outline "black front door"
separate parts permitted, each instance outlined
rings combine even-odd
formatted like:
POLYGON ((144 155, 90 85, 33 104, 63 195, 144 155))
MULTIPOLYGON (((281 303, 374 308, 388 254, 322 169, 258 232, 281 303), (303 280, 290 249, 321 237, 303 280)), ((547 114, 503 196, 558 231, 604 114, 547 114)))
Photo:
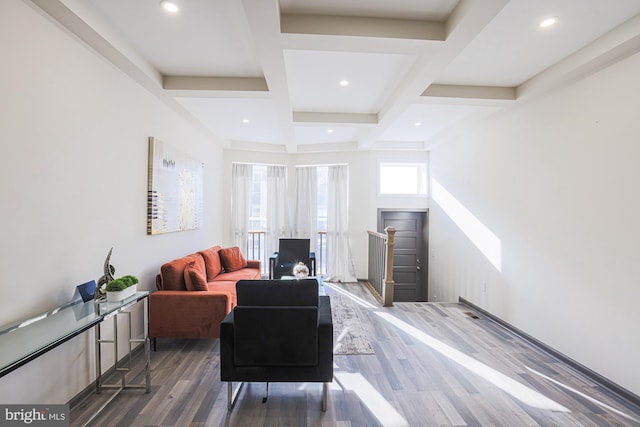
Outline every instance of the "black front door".
POLYGON ((381 210, 378 227, 381 233, 387 226, 396 228, 395 240, 393 278, 395 283, 394 290, 394 301, 398 302, 417 301, 427 301, 427 263, 426 259, 428 228, 428 211, 389 211, 381 210))

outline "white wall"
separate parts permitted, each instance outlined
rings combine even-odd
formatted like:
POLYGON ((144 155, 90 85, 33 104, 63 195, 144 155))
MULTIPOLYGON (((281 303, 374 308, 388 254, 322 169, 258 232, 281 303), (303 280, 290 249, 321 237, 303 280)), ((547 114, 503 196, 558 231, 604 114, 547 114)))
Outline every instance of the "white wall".
POLYGON ((640 73, 640 55, 636 54, 577 83, 515 108, 452 142, 440 145, 431 152, 431 174, 441 185, 499 238, 502 246, 502 266, 499 272, 476 248, 435 202, 431 203, 431 232, 430 299, 456 301, 460 295, 586 366, 635 393, 640 395, 640 371, 636 368, 640 344, 635 328, 640 324, 638 267, 640 263, 640 201, 639 134, 640 88, 637 78, 640 73))
MULTIPOLYGON (((0 172, 0 198, 2 202, 0 269, 0 324, 6 324, 53 308, 71 299, 76 285, 101 276, 103 263, 109 248, 115 248, 111 260, 117 275, 132 274, 140 277, 142 289, 154 289, 153 279, 163 262, 218 242, 222 239, 220 210, 222 150, 207 136, 197 133, 167 107, 129 78, 20 0, 5 0, 0 3, 0 50, 3 56, 0 71, 0 132, 3 151, 0 172), (154 236, 146 235, 147 141, 148 136, 156 136, 205 162, 205 223, 201 230, 154 236)), ((93 334, 91 330, 0 379, 0 403, 65 403, 94 380, 93 355, 93 334)))
MULTIPOLYGON (((288 165, 289 194, 293 197, 295 182, 295 165, 306 165, 348 164, 350 181, 349 198, 350 211, 349 222, 351 249, 358 278, 367 278, 368 274, 367 256, 368 244, 367 230, 377 230, 377 209, 382 208, 392 208, 423 209, 427 207, 429 201, 425 198, 397 197, 377 197, 377 160, 387 159, 416 161, 421 160, 428 161, 428 152, 387 152, 383 151, 326 153, 263 153, 235 150, 225 150, 224 180, 226 193, 225 198, 228 202, 228 207, 225 211, 223 222, 230 225, 231 187, 231 163, 239 162, 288 165)), ((230 227, 225 235, 226 244, 232 244, 232 235, 230 227)))

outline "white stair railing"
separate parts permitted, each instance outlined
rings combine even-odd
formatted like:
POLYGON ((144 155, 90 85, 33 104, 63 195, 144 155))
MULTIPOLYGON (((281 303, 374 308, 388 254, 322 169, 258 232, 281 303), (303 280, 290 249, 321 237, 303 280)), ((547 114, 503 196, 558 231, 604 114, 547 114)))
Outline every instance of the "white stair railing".
POLYGON ((368 281, 371 285, 371 289, 375 295, 385 307, 392 306, 393 302, 394 283, 393 276, 393 261, 396 229, 392 227, 386 227, 383 233, 368 231, 369 238, 368 261, 368 281))

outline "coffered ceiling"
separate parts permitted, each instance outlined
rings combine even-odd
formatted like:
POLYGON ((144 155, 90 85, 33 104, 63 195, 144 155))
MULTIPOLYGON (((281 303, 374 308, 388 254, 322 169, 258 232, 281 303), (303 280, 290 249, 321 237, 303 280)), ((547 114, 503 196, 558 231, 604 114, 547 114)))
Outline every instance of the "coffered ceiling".
POLYGON ((640 50, 640 0, 198 0, 174 0, 180 10, 172 15, 161 8, 156 0, 28 0, 201 129, 229 148, 289 152, 383 149, 394 150, 425 149, 448 138, 471 123, 542 92, 573 81, 613 61, 640 50), (538 24, 547 17, 557 17, 557 24, 543 29, 538 24))

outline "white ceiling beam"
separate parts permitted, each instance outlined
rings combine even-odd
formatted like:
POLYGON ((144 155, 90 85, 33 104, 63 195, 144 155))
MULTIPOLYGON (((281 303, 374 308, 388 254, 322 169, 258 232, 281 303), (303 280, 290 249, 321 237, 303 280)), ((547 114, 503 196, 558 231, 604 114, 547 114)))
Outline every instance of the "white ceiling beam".
POLYGON ((432 84, 420 95, 424 97, 453 98, 464 99, 477 99, 500 100, 516 100, 516 87, 510 87, 482 86, 432 84))
POLYGON ((163 91, 161 84, 162 79, 161 74, 146 61, 139 56, 136 51, 111 31, 83 1, 75 0, 26 0, 52 20, 134 80, 182 117, 195 128, 208 138, 225 147, 229 147, 229 141, 219 135, 215 134, 174 99, 163 91))
POLYGON ((621 60, 640 51, 640 15, 636 15, 621 25, 545 70, 522 84, 517 89, 517 99, 528 99, 566 84, 580 80, 621 60))
POLYGON ((357 113, 336 113, 314 112, 293 112, 293 121, 296 123, 320 123, 343 124, 378 124, 377 114, 357 113))
POLYGON ((426 149, 426 145, 424 141, 377 141, 369 148, 373 150, 386 151, 421 151, 426 149))
POLYGON ((270 97, 268 86, 264 78, 224 77, 200 77, 178 76, 163 76, 163 87, 165 91, 175 97, 208 98, 251 98, 262 99, 270 97))
POLYGON ((284 54, 280 39, 280 12, 277 0, 242 0, 247 21, 251 30, 257 53, 261 63, 264 75, 276 107, 276 114, 287 152, 296 152, 295 131, 292 121, 292 109, 287 81, 284 54))
POLYGON ((384 38, 390 38, 443 41, 445 37, 445 26, 444 22, 399 19, 322 15, 283 14, 281 18, 281 33, 330 35, 384 38))
POLYGON ((286 148, 284 144, 275 144, 259 142, 247 141, 231 140, 231 148, 235 150, 254 151, 263 152, 282 153, 286 153, 286 148))
POLYGON ((406 76, 378 114, 380 125, 370 131, 360 142, 360 149, 369 149, 391 124, 413 103, 417 100, 420 96, 436 79, 440 77, 447 65, 457 57, 463 50, 491 21, 503 8, 509 0, 486 0, 482 1, 466 0, 461 0, 449 17, 445 25, 447 32, 446 41, 442 43, 442 48, 435 53, 431 52, 420 55, 406 76))
POLYGON ((161 74, 150 64, 132 47, 116 33, 110 27, 91 7, 87 2, 80 0, 28 0, 47 16, 81 41, 104 57, 148 89, 159 87, 161 83, 161 74))
POLYGON ((265 78, 231 77, 199 77, 177 76, 163 76, 163 88, 167 90, 196 90, 219 91, 249 91, 260 92, 269 90, 265 78))
POLYGON ((303 153, 312 153, 335 152, 341 152, 358 151, 358 143, 354 141, 346 141, 348 142, 328 143, 304 144, 300 144, 298 147, 298 152, 303 153))
POLYGON ((413 39, 383 38, 342 36, 335 35, 286 33, 281 35, 283 49, 294 50, 317 51, 344 52, 373 53, 415 55, 423 54, 437 51, 443 43, 442 41, 421 40, 413 39))

